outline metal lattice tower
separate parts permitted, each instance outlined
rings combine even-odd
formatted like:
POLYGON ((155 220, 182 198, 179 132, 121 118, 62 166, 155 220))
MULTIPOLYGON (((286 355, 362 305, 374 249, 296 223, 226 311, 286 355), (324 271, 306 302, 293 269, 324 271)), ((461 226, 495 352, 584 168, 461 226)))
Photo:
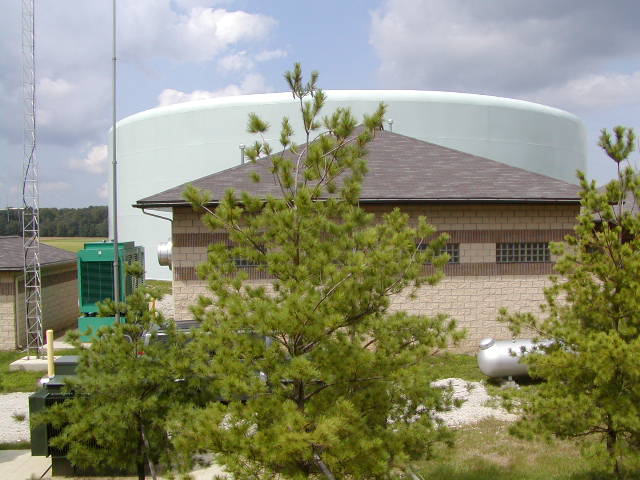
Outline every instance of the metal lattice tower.
POLYGON ((41 273, 39 257, 39 209, 38 166, 36 158, 35 57, 34 12, 34 0, 22 0, 23 97, 24 101, 23 161, 23 213, 22 217, 24 256, 24 287, 26 338, 26 345, 29 356, 33 350, 39 358, 43 342, 41 299, 41 273))

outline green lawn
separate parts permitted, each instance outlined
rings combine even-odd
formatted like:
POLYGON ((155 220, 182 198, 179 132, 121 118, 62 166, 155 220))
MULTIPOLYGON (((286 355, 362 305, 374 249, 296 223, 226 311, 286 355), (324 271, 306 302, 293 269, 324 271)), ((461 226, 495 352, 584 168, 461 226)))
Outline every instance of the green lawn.
POLYGON ((432 368, 437 379, 452 378, 461 378, 468 381, 473 381, 477 382, 487 380, 487 377, 481 373, 478 367, 476 357, 472 355, 444 353, 432 356, 427 359, 432 368))
POLYGON ((107 239, 100 237, 42 237, 41 242, 45 244, 63 249, 72 252, 77 252, 83 248, 85 242, 99 242, 107 239))
POLYGON ((172 283, 171 281, 161 280, 145 280, 145 284, 152 285, 150 286, 158 287, 163 295, 171 294, 172 292, 172 283))
MULTIPOLYGON (((551 443, 542 440, 530 441, 515 438, 508 433, 509 424, 491 419, 457 430, 454 448, 440 447, 436 448, 436 458, 417 466, 423 478, 433 480, 449 480, 453 479, 468 480, 583 480, 612 479, 613 477, 599 470, 582 457, 577 442, 556 440, 551 443)), ((628 478, 638 478, 635 472, 631 473, 628 478)))
MULTIPOLYGON (((0 351, 0 393, 19 392, 31 392, 39 388, 39 380, 47 373, 43 371, 36 372, 20 371, 10 372, 9 367, 10 363, 27 355, 23 352, 7 351, 0 351)), ((55 352, 55 355, 72 355, 77 354, 77 350, 60 350, 55 352)))

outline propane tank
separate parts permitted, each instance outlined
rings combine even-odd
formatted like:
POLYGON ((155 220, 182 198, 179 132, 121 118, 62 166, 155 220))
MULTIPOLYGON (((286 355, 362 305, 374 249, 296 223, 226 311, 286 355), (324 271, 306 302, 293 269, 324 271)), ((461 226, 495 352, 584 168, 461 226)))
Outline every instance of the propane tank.
POLYGON ((490 377, 500 377, 523 376, 528 374, 528 366, 520 361, 524 355, 540 349, 542 347, 550 345, 551 341, 545 341, 535 342, 531 339, 505 340, 495 340, 492 338, 486 338, 481 340, 477 357, 479 369, 486 375, 490 377))

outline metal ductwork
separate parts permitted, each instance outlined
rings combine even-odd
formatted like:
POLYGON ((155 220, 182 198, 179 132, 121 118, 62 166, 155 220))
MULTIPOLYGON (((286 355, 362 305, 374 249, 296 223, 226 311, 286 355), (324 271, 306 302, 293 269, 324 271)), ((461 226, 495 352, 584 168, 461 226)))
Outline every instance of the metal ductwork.
POLYGON ((172 241, 168 241, 159 244, 157 248, 157 253, 158 263, 162 266, 168 266, 171 270, 172 266, 172 241))

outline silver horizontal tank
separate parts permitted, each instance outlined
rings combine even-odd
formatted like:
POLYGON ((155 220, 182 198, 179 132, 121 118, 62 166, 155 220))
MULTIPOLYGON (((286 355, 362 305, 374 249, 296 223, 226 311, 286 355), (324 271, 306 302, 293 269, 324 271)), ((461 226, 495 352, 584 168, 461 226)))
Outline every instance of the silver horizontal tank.
POLYGON ((477 356, 478 366, 482 373, 490 377, 498 377, 523 376, 528 374, 528 366, 521 362, 522 357, 534 351, 540 351, 541 347, 547 346, 552 342, 548 341, 535 342, 531 339, 505 340, 495 340, 492 338, 486 338, 481 340, 477 356))
POLYGON ((157 248, 157 256, 159 265, 163 266, 167 266, 172 269, 172 241, 168 241, 159 244, 157 248))

